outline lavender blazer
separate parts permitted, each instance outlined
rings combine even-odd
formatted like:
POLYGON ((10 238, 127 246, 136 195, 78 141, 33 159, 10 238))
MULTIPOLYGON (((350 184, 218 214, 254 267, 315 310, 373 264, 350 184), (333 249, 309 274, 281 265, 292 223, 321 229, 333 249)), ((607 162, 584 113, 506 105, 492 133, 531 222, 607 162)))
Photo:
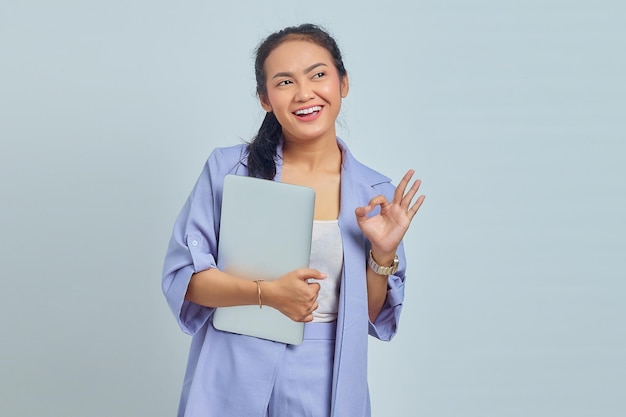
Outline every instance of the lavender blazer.
MULTIPOLYGON (((215 149, 209 157, 193 190, 177 218, 166 254, 163 272, 162 288, 170 308, 183 331, 193 336, 181 397, 179 416, 223 416, 221 401, 242 394, 240 415, 250 415, 249 410, 259 408, 269 396, 273 371, 284 345, 259 339, 215 331, 209 321, 214 310, 183 300, 192 273, 216 267, 217 240, 219 232, 223 179, 226 174, 248 175, 246 145, 215 149), (234 366, 245 366, 250 375, 250 386, 231 389, 228 367, 223 364, 229 361, 234 366), (239 347, 233 351, 231 342, 239 347)), ((382 194, 391 200, 395 189, 388 178, 358 162, 351 154, 344 143, 338 139, 342 154, 340 213, 339 218, 344 254, 337 327, 332 393, 332 417, 369 417, 371 413, 367 377, 368 334, 382 340, 390 340, 396 333, 404 295, 406 263, 402 244, 398 250, 399 268, 395 275, 389 276, 387 298, 382 310, 374 323, 369 322, 366 283, 366 256, 370 248, 357 224, 354 209, 365 205, 374 196, 382 194)), ((279 145, 276 180, 280 182, 282 167, 281 148, 279 145)))

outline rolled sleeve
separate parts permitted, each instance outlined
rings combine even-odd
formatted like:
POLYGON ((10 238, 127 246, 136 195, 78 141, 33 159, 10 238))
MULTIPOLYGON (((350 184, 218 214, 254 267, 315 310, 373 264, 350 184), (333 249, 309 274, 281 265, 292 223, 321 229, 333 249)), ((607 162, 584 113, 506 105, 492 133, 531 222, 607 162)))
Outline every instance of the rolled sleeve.
POLYGON ((162 279, 162 289, 170 309, 176 318, 181 328, 185 333, 193 335, 202 327, 213 313, 214 308, 206 307, 184 300, 191 277, 194 273, 209 269, 216 268, 217 238, 219 231, 219 213, 221 202, 221 186, 224 176, 212 161, 217 157, 212 153, 192 192, 182 209, 175 223, 165 258, 162 279))
POLYGON ((204 237, 197 233, 187 234, 185 239, 193 264, 193 271, 197 272, 217 267, 214 257, 209 251, 209 247, 208 243, 204 237))
POLYGON ((193 335, 201 328, 211 315, 214 309, 196 304, 185 300, 187 289, 192 275, 197 272, 216 267, 214 256, 208 250, 207 240, 196 233, 186 235, 183 239, 178 239, 176 231, 175 231, 170 242, 165 262, 162 285, 163 292, 166 298, 171 311, 177 319, 180 327, 185 333, 193 335))

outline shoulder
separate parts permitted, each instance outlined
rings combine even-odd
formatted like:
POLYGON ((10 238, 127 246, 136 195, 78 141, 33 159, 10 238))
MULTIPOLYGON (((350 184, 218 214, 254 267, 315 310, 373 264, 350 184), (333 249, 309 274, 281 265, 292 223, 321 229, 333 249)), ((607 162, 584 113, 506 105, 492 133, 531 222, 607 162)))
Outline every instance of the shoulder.
POLYGON ((211 172, 219 172, 224 174, 233 173, 243 174, 240 171, 246 169, 248 152, 248 144, 239 144, 231 146, 215 148, 208 157, 206 164, 207 169, 211 172))

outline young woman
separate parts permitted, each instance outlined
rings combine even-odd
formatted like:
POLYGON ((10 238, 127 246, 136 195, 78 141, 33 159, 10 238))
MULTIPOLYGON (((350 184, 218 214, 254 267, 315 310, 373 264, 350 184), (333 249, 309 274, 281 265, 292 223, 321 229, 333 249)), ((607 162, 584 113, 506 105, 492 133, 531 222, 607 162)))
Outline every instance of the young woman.
POLYGON ((257 135, 250 144, 217 149, 210 155, 202 173, 176 222, 165 260, 162 286, 167 300, 183 331, 193 336, 178 416, 228 417, 267 416, 363 417, 371 415, 367 382, 367 334, 387 341, 395 334, 404 295, 405 263, 402 239, 425 196, 416 197, 420 183, 419 179, 409 186, 414 171, 409 170, 395 189, 388 178, 359 163, 336 135, 335 124, 342 102, 349 92, 348 76, 338 48, 332 37, 314 24, 286 28, 269 36, 258 48, 255 65, 258 94, 261 106, 267 113, 257 135), (226 274, 217 268, 216 255, 223 179, 226 174, 246 175, 311 187, 316 191, 315 217, 310 268, 292 271, 274 281, 258 283, 226 274), (258 304, 260 290, 264 304, 274 307, 293 320, 305 322, 305 341, 300 345, 290 345, 216 330, 210 321, 216 307, 258 304))

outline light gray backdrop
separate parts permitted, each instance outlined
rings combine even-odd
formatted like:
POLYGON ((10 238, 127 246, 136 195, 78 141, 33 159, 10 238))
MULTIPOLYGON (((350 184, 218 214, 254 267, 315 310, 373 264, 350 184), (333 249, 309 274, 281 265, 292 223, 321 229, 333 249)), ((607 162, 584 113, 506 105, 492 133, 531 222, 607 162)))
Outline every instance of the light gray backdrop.
POLYGON ((370 382, 375 416, 476 417, 614 417, 626 415, 625 253, 626 163, 626 8, 621 1, 535 0, 302 2, 270 0, 264 2, 4 0, 0 1, 0 154, 1 232, 0 331, 0 416, 58 417, 171 416, 175 414, 189 340, 178 329, 159 290, 162 259, 173 222, 211 149, 251 138, 263 115, 255 97, 252 58, 254 46, 267 34, 286 25, 312 21, 326 26, 342 45, 352 84, 341 118, 340 133, 359 159, 398 180, 407 168, 415 167, 428 198, 405 241, 410 262, 405 308, 398 337, 390 344, 371 341, 370 382))

